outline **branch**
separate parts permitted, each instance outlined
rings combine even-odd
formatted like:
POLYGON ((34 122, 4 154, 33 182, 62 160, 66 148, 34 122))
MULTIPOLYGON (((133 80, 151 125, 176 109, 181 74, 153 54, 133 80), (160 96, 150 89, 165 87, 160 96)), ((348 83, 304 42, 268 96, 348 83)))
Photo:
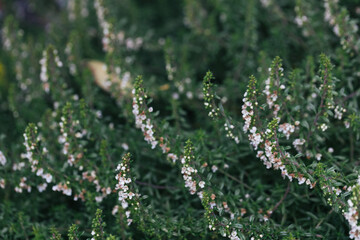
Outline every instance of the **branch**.
POLYGON ((277 210, 277 209, 285 199, 287 196, 290 190, 290 182, 288 182, 288 185, 286 190, 283 196, 280 200, 271 211, 269 214, 269 218, 273 212, 277 210))

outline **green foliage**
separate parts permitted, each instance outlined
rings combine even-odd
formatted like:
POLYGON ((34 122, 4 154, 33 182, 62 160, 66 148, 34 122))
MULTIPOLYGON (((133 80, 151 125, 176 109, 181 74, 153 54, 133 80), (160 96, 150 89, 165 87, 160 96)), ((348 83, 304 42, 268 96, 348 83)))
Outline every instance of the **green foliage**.
POLYGON ((101 239, 105 240, 134 239, 344 239, 349 237, 359 239, 360 185, 359 174, 360 134, 359 91, 360 41, 358 30, 359 11, 354 1, 267 0, 155 1, 76 0, 72 1, 19 1, 5 0, 1 7, 2 46, 0 56, 0 234, 2 239, 101 239))

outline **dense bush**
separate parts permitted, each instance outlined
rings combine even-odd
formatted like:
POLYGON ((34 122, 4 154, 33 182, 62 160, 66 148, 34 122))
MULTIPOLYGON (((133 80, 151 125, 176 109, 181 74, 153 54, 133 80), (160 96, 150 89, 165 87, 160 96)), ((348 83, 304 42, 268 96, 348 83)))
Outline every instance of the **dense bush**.
POLYGON ((89 0, 47 1, 4 0, 2 6, 2 49, 0 59, 0 239, 306 239, 360 239, 360 196, 359 155, 360 119, 358 108, 360 65, 360 42, 357 23, 360 13, 359 1, 324 0, 320 1, 301 0, 291 1, 279 0, 141 1, 89 0))

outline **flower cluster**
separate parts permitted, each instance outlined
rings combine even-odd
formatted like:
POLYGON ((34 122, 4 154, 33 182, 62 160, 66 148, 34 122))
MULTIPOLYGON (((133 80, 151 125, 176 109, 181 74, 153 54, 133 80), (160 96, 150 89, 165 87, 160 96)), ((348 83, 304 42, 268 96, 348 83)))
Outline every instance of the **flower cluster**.
POLYGON ((82 189, 80 193, 78 193, 74 194, 74 201, 78 201, 80 198, 83 202, 85 201, 85 197, 86 189, 82 189))
MULTIPOLYGON (((34 95, 29 93, 34 91, 38 92, 39 89, 33 87, 37 79, 34 81, 35 73, 37 69, 35 64, 30 65, 28 60, 34 56, 34 49, 30 47, 28 43, 24 43, 26 37, 23 30, 19 28, 19 24, 16 22, 15 18, 10 17, 6 19, 2 32, 2 40, 4 49, 14 63, 14 72, 17 85, 20 89, 22 93, 22 101, 25 101, 25 103, 29 103, 34 97, 34 95)), ((14 117, 18 117, 18 111, 14 109, 13 110, 14 117)))
POLYGON ((266 96, 266 101, 269 108, 272 112, 274 117, 278 117, 278 113, 280 109, 280 105, 276 102, 278 100, 280 92, 278 91, 285 89, 285 85, 281 82, 283 76, 282 59, 281 61, 280 57, 276 57, 273 61, 271 67, 270 69, 269 67, 270 77, 266 79, 265 84, 265 88, 263 92, 266 96))
MULTIPOLYGON (((202 200, 202 204, 205 210, 205 216, 208 222, 208 226, 211 231, 215 231, 221 229, 222 235, 223 237, 227 237, 232 240, 240 240, 237 230, 231 226, 235 219, 235 215, 231 211, 226 201, 222 201, 222 206, 219 206, 215 203, 216 195, 209 190, 205 190, 197 193, 201 195, 200 199, 202 200), (219 212, 224 211, 230 215, 230 219, 226 219, 227 224, 223 224, 216 214, 215 211, 219 212)), ((246 213, 246 208, 241 208, 241 217, 246 213)))
POLYGON ((168 78, 170 81, 174 80, 174 75, 176 72, 176 68, 177 67, 173 66, 173 61, 172 57, 173 57, 171 45, 171 42, 168 38, 165 44, 165 59, 166 65, 165 65, 168 78))
POLYGON ((68 13, 68 17, 71 22, 73 22, 80 16, 84 18, 88 16, 89 15, 89 11, 87 6, 88 4, 88 0, 81 0, 79 1, 68 1, 67 4, 68 13))
POLYGON ((212 73, 213 72, 208 71, 205 76, 203 82, 203 88, 204 102, 205 108, 209 111, 208 115, 213 118, 215 118, 219 117, 219 108, 216 106, 214 98, 215 97, 212 89, 213 85, 212 80, 214 80, 215 79, 212 73))
POLYGON ((227 122, 223 124, 225 125, 224 126, 226 133, 227 131, 226 136, 227 137, 232 139, 238 144, 240 142, 239 137, 235 135, 234 134, 233 132, 235 127, 234 126, 234 125, 227 122))
POLYGON ((285 158, 289 157, 289 153, 283 153, 284 157, 279 151, 276 151, 277 147, 277 143, 276 140, 272 140, 273 136, 276 134, 276 130, 278 123, 276 119, 273 120, 273 121, 269 123, 268 129, 266 131, 266 136, 267 140, 265 142, 265 156, 264 156, 262 151, 261 150, 260 155, 258 150, 258 155, 259 155, 261 160, 263 160, 267 167, 268 168, 280 169, 283 177, 287 176, 291 182, 294 176, 289 174, 285 165, 283 162, 283 158, 285 158))
POLYGON ((184 156, 181 159, 182 166, 181 173, 185 182, 185 187, 189 189, 191 195, 195 194, 197 191, 198 187, 200 187, 200 189, 203 189, 205 185, 204 181, 197 182, 196 179, 196 175, 198 171, 190 165, 195 159, 194 155, 193 154, 194 149, 193 148, 192 143, 189 139, 186 143, 184 156))
POLYGON ((127 49, 130 50, 138 50, 143 44, 143 38, 139 37, 133 38, 128 37, 127 39, 126 37, 125 44, 127 49))
MULTIPOLYGON (((25 44, 21 44, 20 47, 18 41, 23 39, 24 33, 23 29, 18 29, 18 25, 14 20, 10 18, 11 19, 7 19, 7 22, 2 30, 2 40, 4 48, 4 50, 10 53, 16 62, 15 66, 16 78, 19 82, 23 80, 23 72, 24 68, 23 63, 20 59, 27 58, 28 54, 25 44), (15 51, 13 50, 13 46, 18 46, 20 51, 15 51)), ((23 82, 20 86, 22 90, 26 90, 27 89, 27 85, 23 82)))
MULTIPOLYGON (((325 20, 326 21, 330 23, 331 25, 335 26, 336 24, 336 17, 334 11, 334 5, 338 4, 338 0, 325 0, 324 2, 325 12, 324 16, 325 20)), ((337 26, 333 28, 336 35, 339 35, 339 27, 337 26)))
POLYGON ((221 115, 223 117, 225 122, 224 124, 224 128, 226 132, 226 137, 227 137, 234 140, 237 145, 240 141, 239 137, 235 132, 235 128, 234 124, 231 123, 229 118, 225 114, 223 109, 219 110, 221 109, 216 105, 215 100, 214 85, 211 81, 215 79, 212 73, 213 72, 208 71, 204 77, 203 82, 203 87, 204 103, 205 107, 209 112, 208 114, 211 118, 216 119, 220 119, 221 115))
MULTIPOLYGON (((138 97, 134 96, 133 99, 133 105, 132 103, 133 108, 132 113, 134 114, 135 118, 136 127, 141 129, 141 130, 144 134, 144 140, 150 144, 151 144, 153 150, 158 144, 158 142, 156 139, 154 135, 153 125, 150 118, 147 118, 146 114, 144 110, 140 113, 141 110, 140 107, 143 103, 144 100, 143 97, 138 97)), ((136 95, 136 89, 133 89, 133 94, 136 95)))
POLYGON ((254 76, 251 76, 250 79, 248 90, 245 92, 243 100, 242 111, 242 115, 244 122, 243 130, 246 134, 248 132, 253 121, 255 121, 254 116, 254 105, 257 106, 258 104, 256 100, 255 93, 256 95, 256 80, 254 76))
MULTIPOLYGON (((191 91, 192 80, 188 77, 185 78, 181 80, 175 81, 174 84, 177 89, 180 95, 181 94, 185 94, 188 99, 193 99, 194 97, 193 91, 191 91)), ((173 95, 173 98, 176 99, 175 95, 173 95)), ((178 93, 173 93, 176 94, 178 93)), ((199 97, 200 99, 200 96, 199 97)))
POLYGON ((15 187, 15 192, 22 193, 24 188, 26 190, 28 190, 26 191, 31 192, 32 187, 26 183, 27 179, 26 177, 22 177, 20 180, 20 181, 19 185, 15 187))
POLYGON ((152 111, 153 113, 153 108, 151 107, 148 108, 145 102, 147 97, 142 86, 142 78, 140 75, 136 80, 135 87, 132 91, 133 95, 132 112, 135 117, 135 123, 137 128, 140 128, 144 135, 144 140, 152 146, 152 149, 155 149, 158 144, 164 154, 165 152, 168 158, 175 162, 179 157, 175 154, 170 152, 170 148, 164 137, 156 137, 155 132, 155 128, 149 116, 152 111))
POLYGON ((299 139, 295 139, 292 144, 299 153, 302 153, 302 146, 305 144, 306 140, 301 138, 302 139, 297 138, 299 139))
MULTIPOLYGON (((12 167, 12 170, 15 171, 19 171, 25 167, 25 162, 22 161, 18 163, 14 163, 12 167)), ((24 154, 25 155, 24 153, 23 155, 21 156, 25 158, 24 154)))
POLYGON ((358 208, 360 200, 360 178, 359 176, 356 185, 348 188, 348 192, 352 191, 352 194, 349 200, 347 201, 347 205, 348 209, 345 213, 344 211, 343 214, 345 218, 348 222, 350 226, 350 229, 349 234, 351 239, 354 239, 359 240, 360 238, 360 225, 358 221, 359 219, 359 208, 358 208))
POLYGON ((2 30, 2 39, 4 50, 9 51, 13 50, 12 49, 12 44, 13 46, 12 42, 14 41, 12 41, 10 33, 11 29, 10 29, 8 24, 6 24, 4 28, 2 30))
MULTIPOLYGON (((123 156, 122 161, 117 167, 116 170, 118 173, 115 177, 118 183, 116 184, 115 188, 118 192, 118 199, 121 203, 121 207, 125 210, 130 206, 135 207, 135 211, 137 208, 139 203, 138 200, 136 200, 139 196, 139 194, 133 193, 129 185, 132 181, 130 173, 130 154, 128 153, 123 156)), ((134 219, 130 218, 131 212, 132 211, 128 210, 125 212, 128 224, 129 226, 132 222, 133 220, 134 219)), ((116 213, 116 209, 112 214, 116 213)))
POLYGON ((105 239, 105 233, 104 229, 106 225, 102 218, 102 211, 101 209, 97 209, 95 216, 95 217, 92 221, 92 229, 91 233, 92 237, 91 240, 100 240, 105 239))
MULTIPOLYGON (((31 166, 31 170, 32 172, 36 172, 36 175, 40 177, 46 181, 48 183, 52 182, 53 176, 49 173, 44 170, 40 165, 39 167, 39 158, 42 158, 42 155, 38 155, 34 156, 36 154, 39 147, 39 138, 37 135, 37 127, 33 124, 29 124, 23 136, 24 136, 25 142, 24 140, 24 145, 26 149, 26 153, 21 155, 23 158, 27 158, 31 166), (38 159, 34 159, 34 157, 36 158, 38 159)), ((41 189, 46 188, 47 185, 42 185, 41 189)))
MULTIPOLYGON (((248 136, 251 144, 256 151, 262 142, 264 142, 263 149, 257 151, 257 157, 261 160, 268 169, 272 168, 281 170, 281 173, 284 178, 286 177, 291 181, 296 177, 301 185, 304 182, 312 188, 316 185, 310 179, 305 177, 305 175, 301 173, 295 173, 289 172, 287 165, 290 154, 279 149, 278 144, 277 131, 284 133, 287 138, 289 137, 291 133, 295 131, 295 128, 292 124, 285 123, 279 128, 279 119, 276 113, 273 114, 274 118, 268 125, 266 130, 263 132, 257 128, 255 119, 253 115, 254 113, 253 105, 257 106, 258 104, 256 100, 256 79, 252 76, 249 83, 248 89, 244 96, 243 102, 244 102, 242 109, 243 118, 245 122, 244 129, 245 134, 249 131, 248 136)), ((274 79, 280 77, 283 71, 271 71, 271 75, 270 79, 274 79)), ((273 62, 273 69, 276 69, 275 64, 281 68, 280 61, 279 59, 273 62)), ((272 86, 270 81, 267 85, 269 90, 272 86)))
MULTIPOLYGON (((82 141, 87 134, 87 130, 83 126, 83 119, 85 115, 84 102, 80 100, 80 117, 76 116, 76 112, 78 109, 73 107, 75 106, 68 101, 62 109, 62 114, 59 121, 58 125, 60 130, 60 134, 58 140, 62 147, 62 154, 66 155, 68 165, 76 167, 81 171, 83 170, 83 165, 81 162, 84 156, 84 147, 82 141)), ((94 116, 95 114, 91 115, 94 116)))
MULTIPOLYGON (((96 192, 101 193, 101 195, 97 195, 95 198, 95 201, 98 202, 102 202, 104 198, 111 194, 112 191, 110 187, 103 187, 101 186, 98 178, 97 179, 96 171, 92 170, 93 171, 86 171, 82 173, 82 179, 94 184, 95 186, 96 192)), ((79 195, 75 195, 74 198, 78 199, 79 196, 83 201, 82 194, 81 192, 79 195)))
POLYGON ((278 131, 283 133, 286 137, 288 140, 290 136, 295 130, 295 126, 288 123, 284 123, 279 125, 279 129, 278 131))
MULTIPOLYGON (((127 50, 137 50, 143 45, 144 41, 142 37, 138 37, 134 38, 129 37, 125 38, 125 34, 124 31, 120 31, 117 33, 114 32, 114 24, 107 19, 106 16, 108 13, 108 9, 104 5, 104 0, 94 0, 94 7, 96 11, 96 15, 102 32, 102 43, 104 52, 113 53, 115 46, 114 48, 115 41, 120 44, 124 44, 127 50)), ((130 58, 127 58, 127 61, 131 61, 130 58)))
POLYGON ((99 24, 101 28, 103 37, 102 38, 103 50, 106 52, 111 52, 113 49, 111 45, 111 42, 114 38, 115 37, 112 31, 112 25, 105 19, 105 15, 106 9, 103 5, 103 0, 95 0, 94 3, 94 7, 95 7, 98 20, 99 24))
POLYGON ((341 120, 343 116, 343 112, 344 114, 346 111, 346 109, 340 106, 336 106, 334 110, 335 115, 334 116, 335 119, 341 120))
MULTIPOLYGON (((64 125, 66 124, 66 120, 65 117, 62 116, 60 121, 59 124, 61 134, 58 139, 58 142, 63 145, 62 153, 65 155, 69 154, 68 153, 69 148, 70 144, 71 143, 67 142, 67 132, 65 132, 64 125)), ((70 155, 68 158, 68 162, 70 166, 72 166, 75 160, 73 155, 70 155)))
POLYGON ((327 116, 325 112, 328 109, 332 109, 334 108, 334 104, 333 95, 334 95, 333 90, 334 87, 333 82, 332 72, 333 66, 330 61, 330 58, 325 55, 326 54, 321 54, 320 57, 320 75, 323 82, 320 86, 320 90, 322 90, 322 93, 320 106, 321 110, 319 114, 327 116))
POLYGON ((324 123, 322 123, 319 127, 320 130, 321 128, 322 132, 324 132, 328 129, 328 125, 324 123))
POLYGON ((53 191, 57 191, 61 192, 65 195, 70 196, 72 195, 72 189, 67 185, 69 184, 63 183, 58 183, 58 184, 53 186, 52 189, 53 191))
POLYGON ((248 88, 249 89, 245 92, 243 100, 244 104, 242 106, 242 113, 243 119, 245 122, 243 129, 244 133, 247 133, 249 130, 248 138, 250 142, 250 143, 254 148, 256 151, 258 148, 259 144, 263 142, 264 140, 263 136, 263 132, 260 132, 256 126, 255 122, 253 105, 257 106, 256 95, 256 80, 254 76, 250 76, 250 82, 248 88))
MULTIPOLYGON (((64 108, 64 116, 61 117, 61 121, 59 123, 60 131, 61 135, 59 136, 58 141, 61 145, 63 145, 62 153, 67 156, 67 161, 69 165, 69 166, 73 166, 75 163, 75 157, 72 151, 69 152, 70 145, 69 138, 68 134, 70 134, 69 132, 74 126, 75 122, 68 118, 66 117, 69 116, 70 118, 71 113, 70 106, 67 104, 64 108), (67 111, 70 111, 69 115, 68 116, 67 111)), ((81 138, 83 134, 79 132, 75 136, 81 138)))
POLYGON ((250 130, 248 136, 250 143, 254 148, 254 150, 257 150, 260 143, 261 143, 265 140, 262 138, 262 134, 257 131, 258 130, 254 125, 250 130))
POLYGON ((274 105, 274 103, 278 98, 277 92, 275 91, 271 92, 270 88, 270 84, 271 82, 270 77, 266 79, 265 83, 266 85, 264 90, 263 91, 266 96, 267 100, 267 105, 268 103, 269 109, 270 109, 274 108, 273 112, 275 117, 277 114, 279 110, 279 106, 278 104, 274 105))
POLYGON ((350 19, 348 11, 344 8, 340 9, 338 4, 338 0, 324 0, 325 15, 324 16, 326 21, 333 27, 333 31, 337 36, 341 38, 340 42, 344 49, 349 51, 352 50, 356 52, 360 51, 359 50, 358 39, 357 30, 358 32, 358 27, 355 21, 350 19))
POLYGON ((77 67, 74 61, 75 59, 75 57, 73 53, 73 42, 71 41, 67 43, 65 50, 65 52, 67 56, 68 63, 67 63, 69 70, 69 71, 72 76, 76 76, 78 69, 77 71, 77 67))
POLYGON ((54 56, 53 57, 53 59, 57 67, 61 68, 63 65, 63 64, 58 55, 58 51, 54 48, 52 47, 46 48, 48 49, 43 50, 42 57, 39 62, 41 66, 40 80, 42 81, 44 91, 47 93, 49 93, 50 89, 50 83, 48 82, 49 78, 48 68, 50 55, 54 56))
POLYGON ((311 23, 311 13, 313 12, 309 11, 309 10, 311 6, 309 6, 309 3, 299 0, 296 1, 295 10, 296 16, 294 20, 295 24, 300 28, 302 29, 302 32, 303 36, 308 37, 311 35, 314 35, 315 32, 311 23))
MULTIPOLYGON (((76 180, 70 184, 80 184, 81 192, 74 193, 74 200, 80 199, 84 202, 85 198, 84 194, 86 191, 83 179, 93 184, 96 192, 94 198, 96 202, 102 202, 104 198, 111 194, 112 189, 103 185, 100 178, 97 176, 100 171, 96 171, 91 168, 89 168, 83 159, 87 151, 85 143, 89 141, 89 139, 83 137, 89 132, 85 129, 90 126, 86 120, 89 116, 96 117, 102 116, 100 111, 88 111, 82 99, 78 107, 70 102, 66 103, 62 110, 62 115, 59 122, 60 134, 57 141, 62 145, 62 152, 66 157, 68 166, 76 168, 80 171, 84 171, 81 173, 81 180, 76 180), (86 171, 83 170, 86 166, 86 171)), ((104 161, 107 161, 106 154, 106 142, 104 139, 100 145, 100 156, 104 157, 104 161)))
POLYGON ((304 24, 305 23, 309 22, 308 21, 308 19, 306 15, 301 15, 303 16, 297 16, 295 19, 295 23, 300 27, 302 27, 304 24))
MULTIPOLYGON (((182 166, 181 171, 183 178, 185 182, 185 187, 189 189, 190 194, 192 195, 196 193, 201 200, 206 213, 205 215, 207 219, 208 223, 209 229, 213 231, 217 230, 217 227, 223 228, 223 237, 229 237, 229 239, 239 239, 236 229, 230 227, 232 223, 235 219, 235 214, 231 210, 226 201, 221 201, 222 205, 223 206, 219 205, 215 202, 216 196, 210 186, 203 180, 200 172, 192 166, 195 164, 194 148, 193 144, 191 140, 187 140, 184 151, 184 155, 181 159, 182 166), (216 213, 216 211, 221 212, 225 212, 229 214, 230 218, 225 220, 229 223, 226 225, 222 224, 221 220, 219 218, 216 213)), ((246 209, 242 208, 241 211, 241 217, 246 213, 246 209)))

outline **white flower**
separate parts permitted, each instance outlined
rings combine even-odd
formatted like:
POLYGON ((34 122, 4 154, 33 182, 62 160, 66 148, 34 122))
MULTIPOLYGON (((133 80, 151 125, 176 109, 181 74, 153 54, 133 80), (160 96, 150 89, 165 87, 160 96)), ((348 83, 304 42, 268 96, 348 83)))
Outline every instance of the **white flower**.
POLYGON ((6 159, 3 153, 0 151, 0 163, 1 165, 5 165, 6 163, 6 159))
POLYGON ((172 159, 173 163, 176 162, 177 158, 178 159, 177 155, 173 154, 174 153, 170 153, 166 156, 171 159, 172 159))
POLYGON ((204 188, 205 184, 205 182, 204 181, 200 181, 198 185, 202 188, 204 188))
POLYGON ((327 130, 328 126, 324 123, 320 125, 320 127, 323 132, 327 130))
POLYGON ((76 138, 82 138, 83 135, 81 134, 83 133, 77 132, 75 135, 76 138))
POLYGON ((37 170, 36 174, 37 176, 41 176, 43 173, 43 168, 41 168, 37 170))
POLYGON ((52 180, 52 175, 48 173, 42 176, 46 181, 48 183, 50 183, 52 180))
POLYGON ((179 94, 178 93, 174 93, 173 92, 172 97, 174 100, 178 100, 179 98, 179 94))
POLYGON ((126 201, 122 201, 121 205, 122 203, 122 208, 125 209, 128 207, 128 203, 126 201))
POLYGON ((302 152, 302 148, 301 146, 305 144, 306 140, 304 139, 296 139, 293 141, 293 145, 297 151, 301 153, 302 152))
POLYGON ((47 184, 45 183, 42 184, 37 186, 39 192, 44 192, 42 191, 46 190, 47 186, 47 184))
POLYGON ((119 206, 117 205, 115 205, 112 211, 112 215, 114 215, 118 212, 119 206))
POLYGON ((128 226, 132 223, 132 219, 127 219, 128 225, 128 226))
POLYGON ((299 177, 298 180, 299 185, 303 184, 306 180, 307 179, 303 177, 299 177))
POLYGON ((96 115, 98 118, 102 118, 102 113, 99 109, 97 112, 96 110, 96 115))
POLYGON ((121 145, 124 150, 126 151, 130 148, 129 147, 127 143, 122 143, 122 145, 121 145))
POLYGON ((95 199, 96 202, 102 202, 103 198, 103 196, 96 196, 95 199))
POLYGON ((66 188, 68 189, 64 189, 63 192, 65 195, 70 196, 71 196, 72 192, 72 189, 70 188, 66 188))

